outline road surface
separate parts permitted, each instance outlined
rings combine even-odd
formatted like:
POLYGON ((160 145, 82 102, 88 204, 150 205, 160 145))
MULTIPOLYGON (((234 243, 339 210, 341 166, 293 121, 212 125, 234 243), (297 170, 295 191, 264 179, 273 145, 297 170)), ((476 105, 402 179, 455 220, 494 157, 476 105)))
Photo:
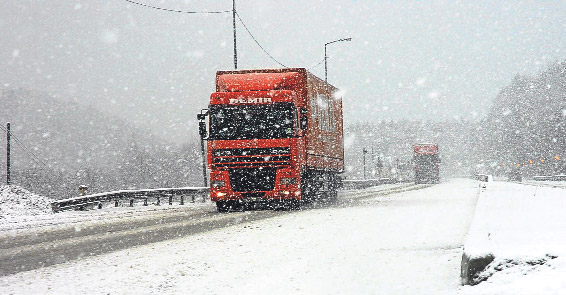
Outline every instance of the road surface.
MULTIPOLYGON (((45 293, 68 294, 78 293, 209 294, 287 294, 291 293, 308 294, 454 294, 459 288, 460 261, 464 240, 474 211, 478 188, 477 182, 469 180, 454 180, 434 186, 381 187, 341 194, 339 202, 332 206, 314 206, 305 210, 287 212, 259 211, 228 214, 216 214, 213 207, 201 208, 202 212, 179 212, 179 219, 157 225, 142 226, 136 229, 126 226, 124 230, 115 227, 109 236, 120 235, 107 240, 115 245, 108 250, 100 250, 92 245, 108 244, 102 232, 82 237, 67 237, 68 242, 56 241, 68 249, 92 247, 93 254, 85 251, 84 256, 111 251, 113 252, 0 277, 0 293, 45 293), (73 245, 75 239, 93 241, 73 245), (180 238, 171 239, 179 230, 183 230, 180 238), (163 230, 168 233, 165 238, 156 237, 163 230), (164 242, 144 244, 159 240, 164 242)), ((23 242, 18 247, 44 248, 23 242)), ((53 251, 55 257, 61 252, 53 251)), ((41 255, 39 250, 33 255, 41 255)))
MULTIPOLYGON (((6 275, 61 263, 88 256, 96 255, 147 244, 209 231, 215 229, 264 219, 284 214, 282 211, 260 210, 244 212, 232 212, 228 214, 217 213, 215 207, 211 205, 204 207, 180 207, 164 210, 141 212, 131 218, 116 218, 110 221, 104 220, 96 222, 76 222, 72 224, 35 230, 13 236, 9 235, 0 237, 0 275, 6 275)), ((377 194, 383 195, 406 190, 416 189, 424 187, 404 184, 394 184, 358 191, 350 191, 342 193, 338 203, 330 206, 344 206, 353 205, 367 197, 377 194)), ((316 205, 305 205, 305 210, 313 209, 316 205)))

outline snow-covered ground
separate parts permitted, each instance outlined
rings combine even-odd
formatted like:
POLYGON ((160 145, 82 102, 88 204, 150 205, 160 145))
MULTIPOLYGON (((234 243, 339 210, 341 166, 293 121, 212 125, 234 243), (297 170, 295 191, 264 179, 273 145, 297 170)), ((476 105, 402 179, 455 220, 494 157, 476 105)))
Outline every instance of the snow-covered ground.
POLYGON ((466 253, 472 257, 491 255, 496 258, 481 275, 486 281, 474 286, 462 287, 462 294, 566 294, 566 193, 565 189, 500 182, 490 182, 481 192, 473 222, 465 247, 466 253))
POLYGON ((41 217, 52 215, 50 204, 52 200, 46 197, 32 193, 21 187, 13 185, 5 185, 0 187, 0 231, 6 230, 11 226, 15 226, 18 224, 32 223, 36 220, 43 218, 41 217))
POLYGON ((224 228, 205 233, 129 249, 8 276, 0 277, 0 294, 8 294, 202 294, 455 294, 460 288, 460 261, 463 243, 474 212, 477 193, 477 182, 469 180, 454 180, 428 188, 366 199, 354 205, 299 211, 264 220, 224 228))

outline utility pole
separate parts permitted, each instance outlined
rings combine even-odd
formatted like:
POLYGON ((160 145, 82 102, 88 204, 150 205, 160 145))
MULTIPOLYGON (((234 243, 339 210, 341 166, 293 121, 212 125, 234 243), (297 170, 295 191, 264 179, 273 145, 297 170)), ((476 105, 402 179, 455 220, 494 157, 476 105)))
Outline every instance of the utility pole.
POLYGON ((10 174, 11 172, 10 153, 10 145, 11 135, 10 128, 10 124, 8 121, 7 126, 7 168, 7 176, 6 180, 8 186, 9 185, 11 184, 10 174))
POLYGON ((366 177, 366 156, 367 152, 368 152, 366 148, 364 146, 363 151, 363 178, 365 181, 366 177))
POLYGON ((234 68, 237 69, 237 47, 236 28, 236 4, 235 0, 233 0, 233 7, 232 11, 233 17, 233 33, 234 57, 234 68))

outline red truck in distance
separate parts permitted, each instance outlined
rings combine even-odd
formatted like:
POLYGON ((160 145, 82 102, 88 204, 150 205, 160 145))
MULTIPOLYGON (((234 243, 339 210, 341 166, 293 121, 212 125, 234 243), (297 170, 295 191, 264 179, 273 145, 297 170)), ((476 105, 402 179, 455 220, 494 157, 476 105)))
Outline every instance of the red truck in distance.
POLYGON ((217 71, 216 80, 216 92, 211 94, 208 111, 208 125, 204 125, 200 135, 207 135, 207 162, 210 173, 210 198, 216 203, 218 211, 225 212, 260 203, 276 206, 297 207, 303 202, 319 198, 335 199, 341 183, 340 173, 344 172, 344 154, 342 100, 336 94, 338 89, 313 75, 303 68, 217 71))
POLYGON ((437 144, 417 144, 413 146, 414 153, 413 160, 415 175, 414 179, 416 184, 425 183, 439 183, 440 179, 439 166, 440 160, 439 153, 439 149, 437 144))

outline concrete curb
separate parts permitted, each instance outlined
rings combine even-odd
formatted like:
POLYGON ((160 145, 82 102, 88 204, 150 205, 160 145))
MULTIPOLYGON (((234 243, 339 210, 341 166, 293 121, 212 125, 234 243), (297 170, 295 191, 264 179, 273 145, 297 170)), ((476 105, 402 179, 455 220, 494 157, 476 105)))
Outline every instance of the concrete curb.
POLYGON ((476 285, 480 283, 486 279, 479 279, 479 274, 493 261, 495 257, 491 254, 481 257, 476 257, 472 258, 464 251, 462 256, 461 269, 461 279, 462 285, 476 285))

